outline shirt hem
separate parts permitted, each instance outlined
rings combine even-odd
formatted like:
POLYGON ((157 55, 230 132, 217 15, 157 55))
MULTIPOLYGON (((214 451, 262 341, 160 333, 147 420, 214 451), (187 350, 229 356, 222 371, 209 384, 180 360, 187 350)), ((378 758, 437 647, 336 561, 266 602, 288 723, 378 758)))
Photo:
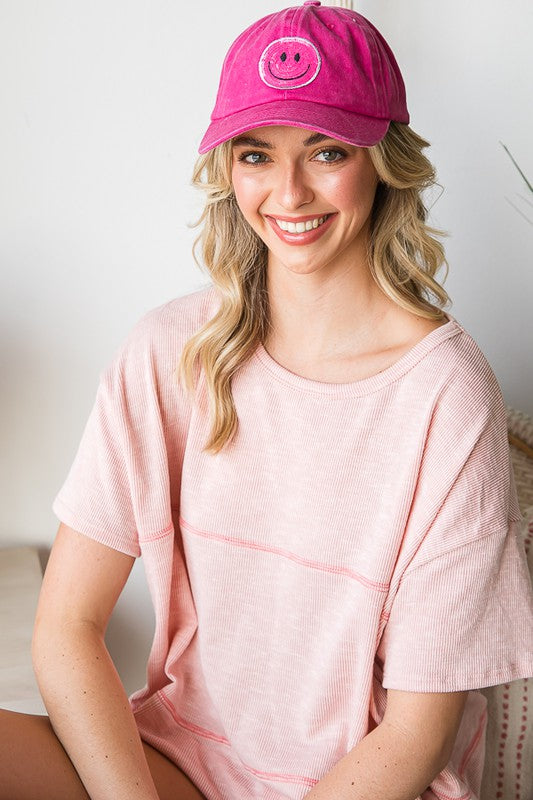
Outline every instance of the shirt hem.
POLYGON ((59 520, 70 527, 77 532, 113 549, 133 557, 138 558, 141 554, 140 546, 125 541, 115 534, 103 531, 80 518, 66 505, 60 497, 57 497, 53 503, 52 510, 59 520))
POLYGON ((388 679, 385 674, 382 683, 384 689, 413 692, 428 693, 440 693, 466 691, 475 691, 533 677, 533 660, 529 662, 523 662, 518 666, 474 678, 466 677, 466 678, 415 682, 411 680, 404 682, 400 680, 388 679))

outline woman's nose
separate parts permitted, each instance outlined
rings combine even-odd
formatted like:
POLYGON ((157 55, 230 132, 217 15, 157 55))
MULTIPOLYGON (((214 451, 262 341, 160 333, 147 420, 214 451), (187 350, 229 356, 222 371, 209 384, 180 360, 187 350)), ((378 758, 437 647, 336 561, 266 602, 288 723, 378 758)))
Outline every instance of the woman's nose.
POLYGON ((314 194, 304 170, 296 163, 280 167, 276 177, 277 181, 276 192, 277 196, 277 200, 284 209, 289 210, 293 210, 297 209, 301 206, 312 201, 314 194))

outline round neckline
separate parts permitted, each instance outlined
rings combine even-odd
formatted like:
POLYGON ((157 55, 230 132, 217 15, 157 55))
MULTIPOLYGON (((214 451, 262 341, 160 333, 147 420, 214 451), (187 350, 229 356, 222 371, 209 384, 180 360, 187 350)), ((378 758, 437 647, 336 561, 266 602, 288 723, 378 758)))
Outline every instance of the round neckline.
POLYGON ((360 396, 374 392, 388 385, 399 378, 411 369, 428 353, 440 343, 462 331, 461 327, 454 318, 447 314, 448 321, 426 335, 389 367, 371 376, 350 382, 339 383, 318 381, 304 377, 282 366, 268 352, 260 342, 254 352, 254 357, 277 379, 282 382, 302 391, 318 394, 343 397, 348 396, 360 396))

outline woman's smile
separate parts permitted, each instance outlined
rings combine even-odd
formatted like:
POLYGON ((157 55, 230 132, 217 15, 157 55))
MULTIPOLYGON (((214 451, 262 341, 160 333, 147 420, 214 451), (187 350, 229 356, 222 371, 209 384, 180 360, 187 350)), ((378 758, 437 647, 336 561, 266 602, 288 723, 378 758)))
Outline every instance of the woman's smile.
POLYGON ((343 267, 347 264, 367 266, 368 232, 377 183, 377 175, 367 151, 314 131, 288 126, 265 126, 248 132, 233 141, 232 181, 236 200, 245 219, 269 249, 269 270, 283 268, 300 274, 314 272, 327 265, 329 270, 343 267))
POLYGON ((325 214, 320 216, 316 215, 312 215, 291 218, 278 216, 265 215, 265 217, 272 227, 274 231, 280 239, 290 245, 301 246, 314 242, 323 235, 333 222, 336 214, 325 214))

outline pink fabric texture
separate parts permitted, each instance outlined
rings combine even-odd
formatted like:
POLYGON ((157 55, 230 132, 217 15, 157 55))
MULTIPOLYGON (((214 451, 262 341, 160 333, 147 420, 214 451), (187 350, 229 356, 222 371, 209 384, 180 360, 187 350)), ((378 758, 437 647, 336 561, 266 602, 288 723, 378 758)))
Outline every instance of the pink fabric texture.
MULTIPOLYGON (((471 690, 533 675, 533 615, 530 581, 517 531, 520 518, 509 461, 505 410, 494 376, 472 339, 454 319, 431 333, 390 368, 371 378, 347 384, 326 384, 302 378, 278 365, 261 345, 234 377, 233 390, 240 425, 234 441, 215 457, 202 451, 209 428, 202 378, 194 406, 178 386, 176 372, 182 346, 216 310, 216 292, 209 287, 154 310, 137 325, 101 379, 96 402, 71 471, 53 506, 58 517, 71 527, 107 545, 143 559, 156 612, 156 632, 144 688, 131 698, 141 734, 182 767, 209 800, 300 798, 384 716, 387 688, 421 692, 471 690)), ((479 796, 486 714, 484 697, 472 690, 450 763, 423 795, 424 799, 473 800, 479 796)))
POLYGON ((199 152, 203 153, 224 141, 255 127, 270 125, 294 125, 311 129, 359 146, 371 146, 381 140, 387 131, 391 120, 409 123, 404 82, 392 51, 378 30, 364 16, 345 8, 321 6, 319 1, 288 8, 262 18, 247 28, 232 44, 224 60, 216 101, 209 126, 200 144, 199 152))

